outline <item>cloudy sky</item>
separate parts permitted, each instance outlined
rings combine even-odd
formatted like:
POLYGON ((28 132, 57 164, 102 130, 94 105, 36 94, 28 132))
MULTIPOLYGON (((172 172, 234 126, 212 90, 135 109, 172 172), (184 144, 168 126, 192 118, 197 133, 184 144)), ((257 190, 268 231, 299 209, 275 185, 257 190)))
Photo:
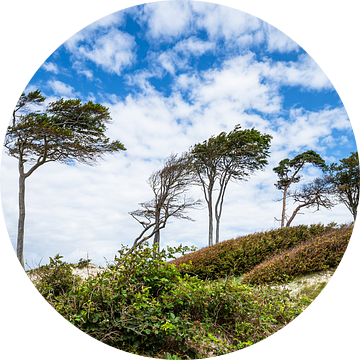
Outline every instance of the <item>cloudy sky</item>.
MULTIPOLYGON (((229 184, 225 198, 220 237, 224 240, 249 233, 278 227, 281 212, 280 193, 275 187, 276 177, 272 169, 281 160, 310 149, 317 151, 329 164, 347 156, 357 148, 349 118, 335 89, 323 71, 303 49, 283 33, 257 18, 235 9, 208 3, 182 1, 145 4, 111 14, 88 26, 68 39, 41 65, 27 86, 25 92, 40 89, 50 102, 63 97, 98 102, 109 108, 113 121, 108 127, 107 135, 123 142, 128 151, 106 158, 96 168, 83 165, 67 166, 50 162, 37 170, 26 181, 26 220, 24 256, 29 265, 48 262, 48 257, 60 252, 67 261, 75 262, 87 255, 97 264, 105 265, 104 257, 110 261, 122 244, 130 245, 143 228, 127 213, 138 208, 138 204, 153 198, 146 181, 153 171, 161 168, 164 159, 172 153, 181 153, 191 146, 223 131, 231 131, 236 124, 272 135, 271 154, 265 171, 257 173, 246 182, 229 184)), ((174 220, 161 232, 162 245, 194 245, 200 248, 207 245, 207 209, 191 211, 192 222, 174 220)), ((3 154, 1 191, 4 215, 12 245, 16 246, 17 224, 17 161, 3 154)), ((293 224, 309 223, 349 222, 353 217, 343 204, 331 210, 307 211, 296 217, 293 224)), ((303 182, 310 181, 321 173, 309 166, 304 173, 303 182)), ((193 188, 190 194, 196 198, 203 198, 200 188, 193 188)), ((289 212, 295 206, 289 202, 289 212)))

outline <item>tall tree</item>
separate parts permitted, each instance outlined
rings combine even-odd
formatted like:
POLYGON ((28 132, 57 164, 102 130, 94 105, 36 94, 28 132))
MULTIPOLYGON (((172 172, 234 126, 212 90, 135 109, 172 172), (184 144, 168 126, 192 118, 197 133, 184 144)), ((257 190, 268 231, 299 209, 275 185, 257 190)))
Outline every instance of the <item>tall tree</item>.
POLYGON ((298 206, 294 210, 292 214, 286 223, 286 227, 289 227, 292 222, 301 209, 305 208, 310 209, 315 208, 315 211, 319 211, 321 207, 328 209, 331 209, 336 203, 333 199, 333 195, 334 193, 332 183, 332 179, 330 175, 324 175, 324 176, 317 178, 311 182, 302 186, 300 189, 297 189, 293 192, 289 192, 288 196, 294 200, 294 203, 298 203, 298 206))
POLYGON ((205 199, 208 207, 209 227, 209 246, 213 245, 213 217, 215 216, 216 225, 215 236, 215 243, 219 243, 220 233, 220 222, 226 189, 230 180, 237 181, 245 181, 257 170, 263 169, 267 163, 267 159, 271 140, 271 136, 267 134, 261 134, 258 130, 252 129, 247 129, 241 130, 241 125, 236 125, 234 129, 228 133, 222 132, 217 136, 213 136, 202 143, 192 147, 190 152, 194 171, 203 190, 205 199), (219 184, 219 193, 213 205, 213 195, 215 184, 219 184))
POLYGON ((160 240, 160 230, 164 228, 170 218, 174 218, 192 220, 186 213, 190 209, 196 208, 201 204, 201 200, 195 200, 186 197, 186 193, 189 189, 190 185, 194 182, 194 176, 190 168, 189 158, 186 154, 179 156, 173 154, 165 160, 164 167, 160 170, 153 172, 149 178, 148 183, 153 193, 154 197, 152 200, 139 204, 142 208, 128 213, 143 226, 143 230, 135 240, 133 245, 131 251, 138 246, 152 237, 154 237, 154 246, 159 250, 160 240))
POLYGON ((280 161, 277 167, 273 168, 273 171, 278 175, 279 179, 275 184, 276 188, 283 192, 282 201, 281 229, 285 226, 286 214, 286 208, 288 192, 291 184, 297 183, 301 180, 301 176, 300 172, 306 164, 311 164, 322 169, 326 169, 326 165, 324 161, 319 154, 312 150, 307 151, 297 155, 291 160, 287 158, 280 161))
POLYGON ((344 203, 351 213, 355 222, 357 215, 357 210, 359 202, 360 175, 359 166, 359 159, 358 152, 352 152, 348 158, 344 158, 340 160, 340 164, 335 163, 331 164, 330 169, 332 176, 332 181, 334 185, 334 189, 337 195, 340 202, 344 203))
POLYGON ((108 109, 100 104, 96 104, 90 101, 83 104, 80 99, 65 100, 61 99, 45 106, 45 98, 39 89, 27 94, 23 93, 20 97, 13 113, 11 125, 7 129, 4 145, 8 154, 18 160, 19 180, 19 212, 17 246, 17 257, 24 268, 23 254, 25 213, 25 180, 38 168, 48 162, 57 162, 68 164, 77 161, 84 164, 93 165, 107 153, 113 153, 126 149, 120 141, 111 141, 105 134, 106 128, 105 123, 110 122, 111 118, 108 109))

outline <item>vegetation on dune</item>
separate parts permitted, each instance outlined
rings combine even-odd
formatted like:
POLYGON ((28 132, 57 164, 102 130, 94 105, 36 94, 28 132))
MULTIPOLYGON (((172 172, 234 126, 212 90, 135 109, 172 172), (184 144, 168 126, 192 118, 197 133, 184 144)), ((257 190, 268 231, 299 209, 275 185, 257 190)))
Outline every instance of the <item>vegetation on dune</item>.
POLYGON ((286 250, 303 243, 311 239, 315 236, 320 236, 330 232, 337 227, 335 223, 326 225, 320 224, 306 225, 302 225, 252 234, 222 242, 213 246, 204 248, 170 262, 179 267, 179 271, 198 276, 203 279, 214 279, 227 276, 230 273, 237 276, 245 274, 267 259, 275 255, 279 255, 286 250), (187 268, 181 268, 181 264, 188 264, 187 268))
POLYGON ((255 284, 264 284, 272 282, 282 283, 293 280, 297 276, 320 271, 338 266, 344 254, 351 236, 353 226, 343 226, 338 229, 334 229, 328 233, 321 236, 317 236, 312 239, 261 263, 249 272, 243 276, 242 281, 246 283, 255 284))
POLYGON ((244 348, 264 339, 285 326, 300 314, 322 290, 344 254, 353 229, 353 225, 337 225, 333 223, 325 226, 321 224, 286 228, 248 235, 196 251, 187 247, 170 248, 166 251, 149 247, 145 242, 131 251, 124 245, 113 261, 95 274, 84 279, 73 270, 88 267, 90 260, 80 259, 78 264, 70 264, 62 261, 60 254, 50 259, 50 264, 29 271, 29 276, 41 294, 66 319, 85 333, 106 344, 131 353, 158 358, 177 359, 202 358, 221 355, 244 348), (318 279, 311 282, 310 276, 318 279))

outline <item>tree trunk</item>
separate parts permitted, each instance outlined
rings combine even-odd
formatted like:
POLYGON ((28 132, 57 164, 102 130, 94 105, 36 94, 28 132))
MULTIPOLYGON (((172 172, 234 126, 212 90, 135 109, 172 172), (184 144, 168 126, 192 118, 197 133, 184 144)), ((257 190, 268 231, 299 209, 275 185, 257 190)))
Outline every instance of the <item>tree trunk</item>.
MULTIPOLYGON (((219 199, 218 199, 217 203, 216 201, 215 212, 216 227, 215 230, 215 244, 218 244, 219 242, 219 236, 220 222, 222 206, 222 202, 221 201, 220 208, 218 208, 219 204, 219 199)), ((221 194, 219 194, 219 196, 220 198, 221 194)), ((221 193, 221 190, 220 191, 221 193)))
POLYGON ((208 184, 210 185, 206 186, 204 181, 201 177, 199 173, 198 175, 200 179, 208 209, 208 220, 209 218, 208 227, 208 240, 209 246, 213 246, 213 217, 212 198, 212 194, 214 183, 214 181, 210 179, 208 184))
POLYGON ((287 222, 286 227, 286 228, 290 226, 291 223, 297 214, 299 210, 303 207, 307 206, 314 203, 317 199, 319 196, 320 195, 316 195, 313 200, 309 201, 306 203, 299 205, 294 211, 292 215, 287 222))
POLYGON ((23 268, 24 268, 23 252, 24 240, 24 234, 25 212, 25 180, 26 178, 24 172, 24 168, 23 164, 20 160, 19 163, 19 213, 18 226, 17 249, 17 256, 23 268))
POLYGON ((225 173, 221 179, 220 180, 220 189, 217 201, 216 200, 215 208, 216 228, 216 239, 215 237, 216 244, 219 243, 220 219, 221 217, 224 198, 226 188, 231 178, 230 174, 225 173))
POLYGON ((209 205, 209 246, 212 246, 213 244, 213 222, 212 207, 211 209, 209 205))
POLYGON ((285 223, 286 209, 286 199, 287 191, 288 187, 287 186, 284 190, 283 197, 282 208, 281 225, 281 229, 284 228, 285 223))
POLYGON ((213 244, 213 218, 212 201, 212 190, 209 190, 208 197, 208 206, 209 224, 209 246, 212 246, 213 244))
MULTIPOLYGON (((351 201, 349 204, 349 206, 347 206, 353 216, 354 220, 354 222, 356 221, 357 211, 357 205, 356 205, 351 201)), ((345 205, 347 205, 346 202, 345 205)))
POLYGON ((154 246, 156 246, 156 248, 154 248, 154 252, 153 254, 155 258, 156 252, 159 253, 160 251, 160 230, 159 230, 155 233, 154 238, 154 246))
POLYGON ((354 196, 351 192, 346 194, 349 200, 349 207, 348 207, 354 218, 354 222, 356 221, 357 211, 358 203, 359 201, 357 195, 354 196))
POLYGON ((156 211, 155 220, 155 231, 153 243, 154 247, 154 257, 156 252, 158 253, 159 252, 160 242, 160 212, 158 211, 156 211))

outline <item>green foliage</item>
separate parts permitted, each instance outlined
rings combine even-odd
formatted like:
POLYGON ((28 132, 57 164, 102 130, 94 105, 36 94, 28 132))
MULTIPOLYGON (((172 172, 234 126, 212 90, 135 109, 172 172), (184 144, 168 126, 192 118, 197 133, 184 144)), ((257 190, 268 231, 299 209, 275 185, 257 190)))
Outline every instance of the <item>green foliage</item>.
POLYGON ((263 169, 268 164, 269 149, 272 136, 267 134, 262 134, 254 128, 241 130, 241 126, 236 124, 235 129, 228 133, 223 132, 216 136, 213 136, 201 143, 194 145, 190 150, 190 154, 193 169, 203 190, 209 213, 209 245, 213 245, 213 210, 216 221, 215 243, 219 243, 219 229, 223 203, 226 189, 230 180, 241 181, 247 180, 255 171, 263 169), (219 185, 219 191, 213 207, 213 198, 214 186, 217 181, 219 185))
POLYGON ((261 134, 257 129, 247 129, 241 130, 240 125, 236 125, 234 129, 227 134, 223 132, 216 136, 210 138, 202 143, 194 145, 191 150, 191 154, 195 165, 201 174, 208 176, 210 171, 214 172, 215 178, 219 178, 223 177, 225 173, 233 178, 242 180, 248 176, 256 170, 262 169, 268 163, 267 158, 269 155, 269 149, 272 136, 267 134, 261 134))
POLYGON ((5 146, 9 155, 18 159, 23 163, 34 163, 35 165, 29 170, 28 174, 41 165, 47 162, 52 161, 67 163, 72 159, 87 164, 92 164, 105 153, 113 153, 125 149, 122 143, 117 140, 112 142, 105 134, 106 128, 105 124, 111 120, 110 114, 107 108, 99 104, 91 102, 82 103, 80 99, 71 99, 67 100, 61 99, 51 103, 45 107, 45 100, 40 91, 37 90, 26 95, 22 94, 14 111, 12 125, 8 127, 5 139, 5 146), (37 111, 32 110, 30 105, 40 105, 37 111))
POLYGON ((34 270, 34 283, 46 300, 62 315, 78 328, 98 340, 121 350, 147 356, 172 359, 200 358, 220 355, 244 348, 265 338, 280 329, 294 319, 310 301, 306 298, 291 298, 288 292, 262 287, 252 288, 246 285, 229 281, 222 282, 206 281, 187 275, 182 276, 176 266, 166 262, 177 253, 190 250, 182 247, 155 252, 150 248, 141 246, 126 256, 129 248, 123 247, 108 268, 95 276, 82 281, 69 275, 74 265, 63 263, 59 254, 50 260, 50 264, 34 270))
POLYGON ((346 249, 354 226, 344 226, 338 229, 335 229, 328 233, 321 236, 318 236, 283 253, 265 261, 260 264, 243 276, 242 281, 249 284, 282 283, 290 281, 297 276, 311 273, 338 266, 346 249))
POLYGON ((172 355, 168 353, 167 353, 165 358, 163 359, 172 360, 183 360, 180 358, 176 355, 172 355))
POLYGON ((335 228, 336 224, 332 223, 326 226, 322 224, 312 225, 302 225, 253 234, 225 241, 179 258, 171 262, 177 266, 184 264, 189 264, 186 269, 179 268, 180 271, 196 275, 203 279, 214 279, 227 276, 230 273, 234 275, 241 275, 248 272, 266 259, 311 239, 312 237, 324 234, 335 228))
POLYGON ((49 265, 42 266, 34 270, 31 270, 31 277, 40 293, 48 300, 58 296, 66 294, 70 292, 74 287, 78 285, 80 281, 80 277, 73 276, 72 271, 75 265, 66 263, 61 260, 63 257, 58 254, 51 258, 50 256, 50 261, 49 265))
POLYGON ((356 221, 357 209, 359 201, 360 180, 359 159, 358 152, 353 152, 349 157, 340 160, 340 164, 334 163, 330 166, 330 170, 332 175, 332 181, 335 187, 335 190, 338 196, 339 200, 345 204, 353 216, 356 221))
POLYGON ((309 150, 300 154, 299 154, 292 159, 291 160, 287 158, 280 161, 278 166, 272 169, 278 175, 279 179, 275 185, 279 190, 283 190, 287 188, 291 183, 299 183, 301 176, 299 172, 305 164, 311 164, 325 170, 326 166, 325 162, 319 154, 312 150, 309 150))
POLYGON ((86 267, 90 264, 91 260, 92 259, 83 259, 81 258, 78 262, 77 267, 80 269, 82 269, 86 267))

